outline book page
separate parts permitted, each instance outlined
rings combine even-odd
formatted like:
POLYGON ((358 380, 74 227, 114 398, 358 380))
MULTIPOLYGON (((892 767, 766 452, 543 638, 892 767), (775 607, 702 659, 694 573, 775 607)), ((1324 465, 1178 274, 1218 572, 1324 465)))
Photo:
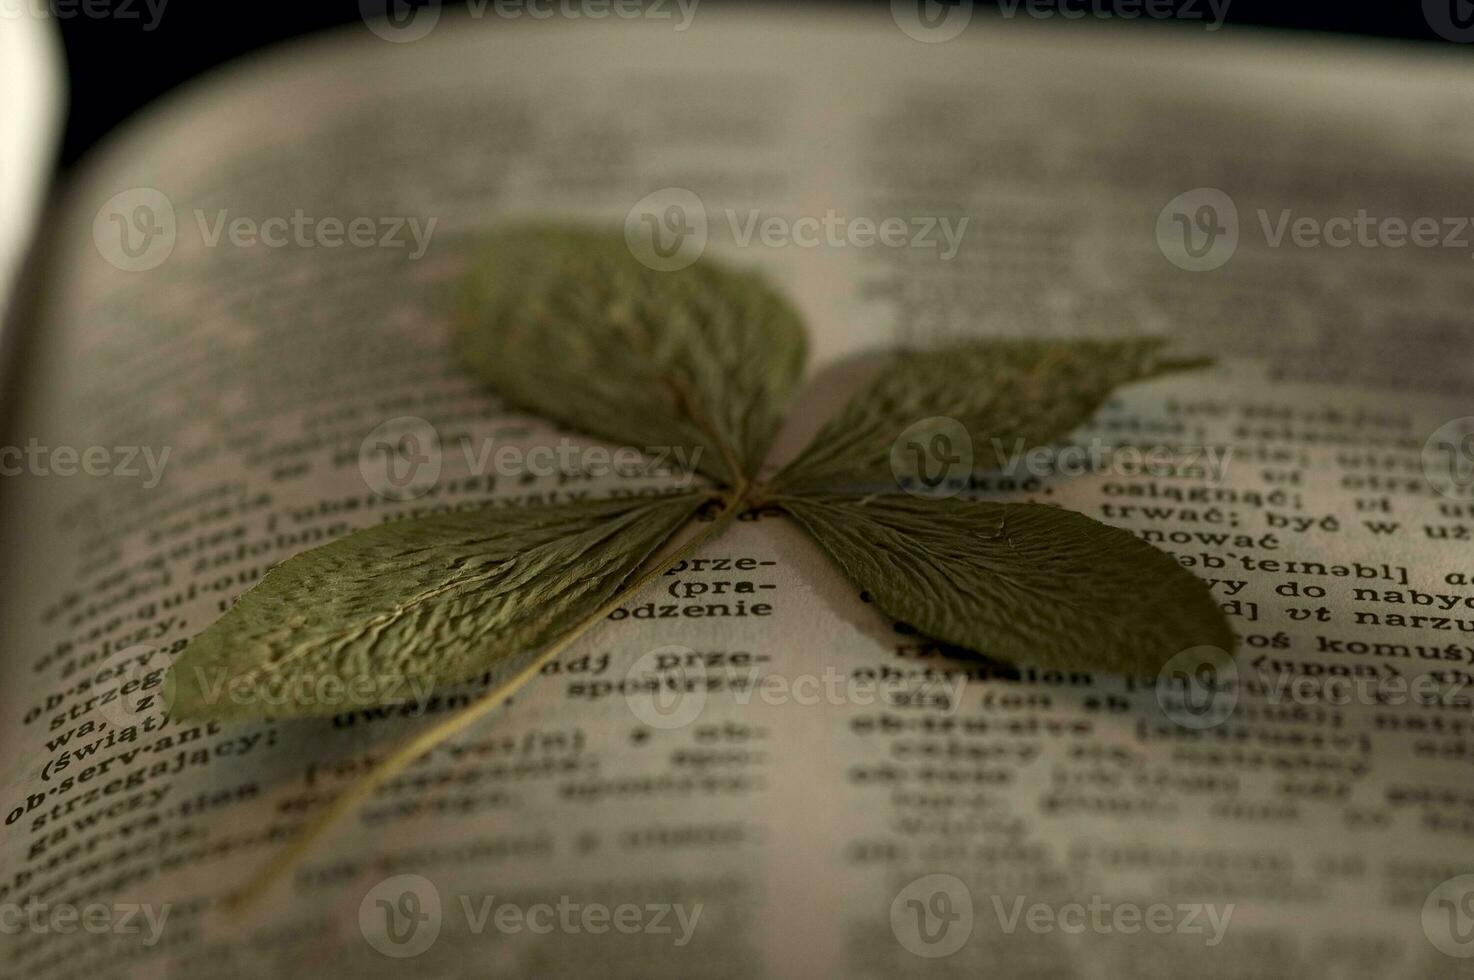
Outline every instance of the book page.
POLYGON ((39 342, 4 486, 0 703, 0 973, 22 977, 539 976, 1452 976, 1471 963, 1471 630, 1468 243, 1457 245, 1468 154, 1466 68, 1398 50, 1185 33, 1174 37, 985 20, 941 44, 916 24, 772 14, 743 21, 666 6, 666 17, 543 24, 445 16, 409 44, 366 32, 295 46, 201 84, 125 133, 74 188, 53 245, 58 283, 32 315, 39 342), (393 780, 251 910, 222 902, 375 759, 476 696, 475 682, 385 708, 344 701, 332 720, 225 725, 166 721, 169 661, 274 563, 360 526, 454 508, 658 493, 684 480, 504 407, 455 364, 449 310, 485 232, 532 219, 603 224, 657 264, 704 255, 764 271, 800 308, 812 333, 813 378, 773 459, 789 456, 845 396, 851 355, 962 337, 1162 335, 1214 367, 1127 388, 1060 449, 1021 457, 956 489, 985 497, 1053 502, 1139 534, 1209 582, 1241 639, 1234 669, 1210 673, 1192 649, 1161 680, 1010 666, 935 645, 877 612, 800 530, 779 515, 744 520, 560 656, 507 706, 393 780))
POLYGON ((48 173, 54 157, 56 132, 61 121, 63 88, 58 45, 50 20, 22 12, 0 16, 0 66, 4 66, 6 84, 0 92, 0 324, 9 305, 12 281, 24 251, 35 231, 34 223, 41 210, 48 173))

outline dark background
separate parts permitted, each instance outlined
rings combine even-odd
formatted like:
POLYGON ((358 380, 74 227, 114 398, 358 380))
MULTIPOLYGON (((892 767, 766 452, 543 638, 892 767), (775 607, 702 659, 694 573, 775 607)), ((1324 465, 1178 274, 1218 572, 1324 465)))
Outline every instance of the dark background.
MULTIPOLYGON (((273 5, 236 0, 169 0, 154 30, 145 33, 142 19, 59 17, 67 53, 72 89, 72 102, 63 151, 63 164, 70 165, 102 136, 143 105, 199 73, 242 54, 288 38, 345 24, 361 24, 358 0, 291 0, 273 5)), ((1304 30, 1383 37, 1446 47, 1463 47, 1440 38, 1429 25, 1420 0, 1231 0, 1224 30, 1304 30)), ((854 10, 888 6, 885 2, 808 3, 806 6, 854 10)), ((697 19, 702 8, 754 7, 734 0, 699 0, 697 19)), ((1474 16, 1472 0, 1429 0, 1453 5, 1464 17, 1474 16)), ((1130 22, 1136 30, 1158 29, 1161 23, 1144 18, 1130 22)), ((986 0, 977 0, 980 10, 992 5, 986 0)))

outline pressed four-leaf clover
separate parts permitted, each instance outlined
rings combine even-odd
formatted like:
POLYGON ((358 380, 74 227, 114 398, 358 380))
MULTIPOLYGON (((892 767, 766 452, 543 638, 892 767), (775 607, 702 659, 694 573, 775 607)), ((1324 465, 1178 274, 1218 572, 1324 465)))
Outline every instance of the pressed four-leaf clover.
POLYGON ((474 270, 460 315, 459 350, 467 365, 511 406, 592 435, 637 447, 683 447, 709 485, 650 498, 596 500, 548 507, 493 506, 386 523, 298 555, 277 566, 189 644, 170 672, 177 717, 254 717, 335 713, 357 705, 340 699, 280 696, 329 678, 378 700, 404 695, 410 679, 464 682, 518 656, 536 655, 465 709, 416 736, 339 799, 276 865, 281 868, 327 823, 430 748, 493 709, 586 631, 750 507, 785 513, 804 527, 881 610, 938 640, 1003 660, 1152 675, 1175 653, 1195 646, 1233 647, 1234 637, 1204 582, 1131 534, 1055 506, 901 492, 917 474, 895 450, 902 432, 925 443, 927 425, 960 428, 974 447, 979 470, 999 464, 997 447, 1028 448, 1056 443, 1088 420, 1117 387, 1199 364, 1167 359, 1160 340, 981 341, 893 355, 798 455, 764 480, 762 466, 805 371, 806 333, 795 309, 756 275, 706 260, 672 273, 646 268, 629 253, 621 236, 573 228, 528 228, 495 236, 474 270))

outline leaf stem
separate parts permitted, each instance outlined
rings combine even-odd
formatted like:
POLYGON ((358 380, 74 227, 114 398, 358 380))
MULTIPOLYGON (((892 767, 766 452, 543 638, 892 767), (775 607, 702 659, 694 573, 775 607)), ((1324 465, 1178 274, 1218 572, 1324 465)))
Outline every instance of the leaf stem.
POLYGON ((353 810, 385 783, 446 740, 454 736, 500 706, 539 674, 542 668, 609 615, 614 610, 724 530, 745 506, 745 484, 721 495, 723 507, 712 522, 623 587, 613 597, 549 645, 505 683, 499 684, 463 709, 407 739, 356 782, 335 797, 325 809, 303 827, 294 840, 280 852, 227 901, 229 907, 239 910, 255 902, 344 816, 353 810))

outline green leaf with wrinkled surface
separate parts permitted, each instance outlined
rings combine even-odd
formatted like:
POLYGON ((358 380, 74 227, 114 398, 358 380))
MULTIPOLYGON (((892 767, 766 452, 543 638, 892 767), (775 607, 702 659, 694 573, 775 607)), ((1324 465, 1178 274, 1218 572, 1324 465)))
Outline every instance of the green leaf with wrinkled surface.
POLYGON ((1196 646, 1215 646, 1231 652, 1235 638, 1207 585, 1182 568, 1174 559, 1130 534, 1071 511, 1040 504, 833 494, 785 498, 780 502, 830 552, 853 582, 870 594, 881 609, 933 638, 1005 661, 1049 667, 1153 675, 1177 652, 1196 646))
POLYGON ((803 373, 807 343, 801 320, 791 305, 756 276, 704 259, 678 271, 656 271, 638 262, 621 236, 568 228, 534 228, 497 235, 489 244, 472 276, 461 321, 460 350, 473 371, 513 405, 589 433, 641 449, 701 450, 696 469, 731 486, 757 471, 803 373), (732 473, 717 439, 728 444, 742 473, 732 473))
POLYGON ((171 669, 173 715, 180 718, 252 718, 330 714, 414 696, 429 683, 452 683, 470 678, 505 657, 532 651, 556 639, 611 598, 632 573, 697 511, 704 498, 692 493, 656 499, 595 501, 553 506, 498 506, 385 524, 359 531, 280 563, 215 623, 193 639, 171 669))
POLYGON ((893 463, 893 451, 904 433, 922 445, 939 433, 951 455, 959 448, 948 429, 959 425, 970 439, 973 462, 966 470, 994 469, 1012 452, 1052 444, 1085 423, 1118 386, 1205 363, 1164 359, 1161 339, 1138 338, 1121 340, 1061 341, 998 340, 972 342, 934 350, 898 352, 790 464, 771 481, 778 488, 841 490, 892 487, 904 476, 893 463), (992 439, 1001 441, 1004 459, 995 451, 992 439))

